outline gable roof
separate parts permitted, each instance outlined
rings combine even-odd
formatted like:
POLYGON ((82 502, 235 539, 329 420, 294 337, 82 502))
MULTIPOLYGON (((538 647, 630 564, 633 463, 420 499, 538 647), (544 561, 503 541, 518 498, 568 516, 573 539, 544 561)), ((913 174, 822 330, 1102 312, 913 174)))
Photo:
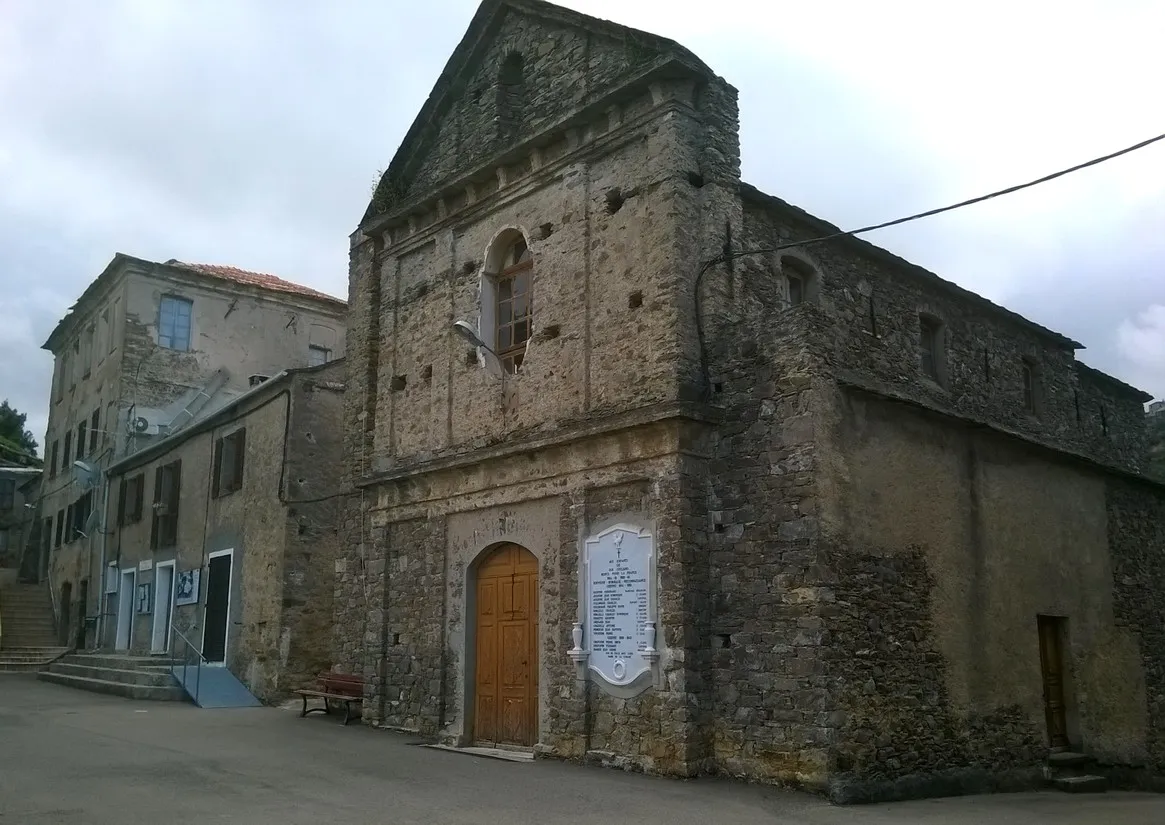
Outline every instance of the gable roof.
POLYGON ((165 265, 187 270, 222 280, 258 287, 274 291, 306 296, 328 301, 341 305, 346 305, 345 301, 317 290, 285 280, 273 275, 240 269, 232 266, 183 262, 170 258, 165 265))
POLYGON ((507 12, 514 11, 600 34, 654 54, 654 60, 660 62, 675 61, 700 74, 715 76, 714 72, 692 52, 674 40, 588 15, 541 0, 483 0, 461 40, 451 55, 383 175, 360 222, 361 226, 385 210, 378 207, 392 195, 400 195, 407 182, 409 169, 423 157, 423 150, 427 147, 429 127, 446 113, 461 92, 476 58, 490 45, 492 36, 498 31, 507 12))
POLYGON ((146 271, 155 270, 159 267, 169 267, 189 276, 205 276, 234 283, 328 302, 338 308, 345 308, 347 301, 267 274, 251 272, 228 266, 201 264, 189 264, 173 259, 160 263, 117 252, 102 272, 93 280, 59 320, 42 346, 44 350, 54 351, 79 317, 77 311, 120 279, 128 266, 135 265, 146 271))
POLYGON ((885 249, 855 235, 845 233, 838 227, 776 196, 768 194, 749 184, 741 182, 739 191, 743 200, 778 209, 798 219, 823 236, 839 235, 834 241, 839 244, 845 244, 859 252, 909 274, 954 296, 995 314, 1005 317, 1064 349, 1073 350, 1085 349, 1083 344, 1039 324, 1015 312, 995 303, 885 249))

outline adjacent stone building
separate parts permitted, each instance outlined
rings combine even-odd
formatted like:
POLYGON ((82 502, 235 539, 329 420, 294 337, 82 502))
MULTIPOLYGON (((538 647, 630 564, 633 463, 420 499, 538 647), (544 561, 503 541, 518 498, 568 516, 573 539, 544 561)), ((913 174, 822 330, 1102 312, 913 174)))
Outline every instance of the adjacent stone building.
POLYGON ((45 448, 45 474, 36 516, 41 520, 41 572, 53 589, 63 644, 91 646, 111 604, 100 599, 97 586, 108 550, 104 526, 98 517, 115 498, 102 481, 104 470, 112 463, 190 425, 282 369, 322 364, 340 355, 344 346, 346 304, 342 300, 276 277, 226 266, 148 261, 118 253, 58 323, 44 345, 55 357, 45 448))
POLYGON ((1145 477, 1144 394, 1075 360, 1080 345, 741 182, 736 91, 679 44, 533 0, 486 0, 391 162, 351 243, 345 410, 350 501, 336 583, 336 665, 367 676, 366 722, 427 732, 454 744, 492 744, 682 776, 716 773, 797 784, 850 800, 1038 782, 1049 748, 1083 749, 1129 780, 1165 770, 1165 494, 1145 477))
POLYGON ((320 366, 282 371, 201 420, 113 464, 108 470, 111 491, 105 592, 111 609, 100 640, 102 648, 142 654, 170 652, 182 659, 188 653, 176 630, 213 665, 225 665, 262 700, 281 699, 331 667, 331 624, 340 504, 343 360, 320 366))
POLYGON ((16 580, 22 567, 26 548, 33 535, 36 520, 33 512, 42 472, 41 468, 31 465, 39 462, 9 460, 0 452, 0 585, 16 580))

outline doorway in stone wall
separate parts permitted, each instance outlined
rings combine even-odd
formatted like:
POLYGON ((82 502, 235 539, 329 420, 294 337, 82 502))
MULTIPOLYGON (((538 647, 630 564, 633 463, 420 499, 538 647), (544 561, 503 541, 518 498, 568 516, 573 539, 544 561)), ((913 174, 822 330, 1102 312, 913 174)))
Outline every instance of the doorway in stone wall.
POLYGON ((1068 746, 1065 677, 1066 672, 1064 651, 1067 618, 1040 614, 1037 618, 1039 635, 1041 667, 1046 720, 1050 747, 1054 750, 1066 750, 1068 746))
POLYGON ((475 617, 474 740, 477 744, 531 747, 537 738, 538 681, 537 628, 538 606, 538 561, 531 552, 517 544, 502 544, 489 552, 478 565, 474 582, 476 599, 475 617))

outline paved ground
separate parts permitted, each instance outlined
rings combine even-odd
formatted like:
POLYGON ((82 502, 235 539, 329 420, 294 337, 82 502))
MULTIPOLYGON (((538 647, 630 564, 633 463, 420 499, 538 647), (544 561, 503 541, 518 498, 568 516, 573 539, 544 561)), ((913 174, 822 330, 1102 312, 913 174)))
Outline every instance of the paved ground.
POLYGON ((1165 821, 1165 796, 1112 793, 1089 798, 1052 792, 946 799, 888 805, 838 808, 812 796, 707 779, 683 782, 543 761, 523 765, 416 747, 411 738, 337 723, 335 717, 316 715, 301 720, 295 712, 271 709, 202 710, 178 703, 147 703, 88 694, 19 675, 0 675, 0 821, 3 825, 185 823, 241 823, 245 825, 317 825, 322 822, 448 825, 584 823, 699 825, 778 823, 785 825, 979 825, 1074 825, 1086 823, 1159 824, 1165 821))

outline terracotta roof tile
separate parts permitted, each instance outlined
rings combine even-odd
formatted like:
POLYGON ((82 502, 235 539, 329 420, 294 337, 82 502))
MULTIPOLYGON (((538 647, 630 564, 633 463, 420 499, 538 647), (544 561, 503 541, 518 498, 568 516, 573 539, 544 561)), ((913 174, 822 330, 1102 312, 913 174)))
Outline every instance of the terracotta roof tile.
POLYGON ((169 266, 173 266, 212 277, 275 291, 306 296, 342 304, 347 303, 343 300, 317 290, 288 281, 269 274, 253 272, 230 266, 182 262, 172 258, 164 263, 169 266))

